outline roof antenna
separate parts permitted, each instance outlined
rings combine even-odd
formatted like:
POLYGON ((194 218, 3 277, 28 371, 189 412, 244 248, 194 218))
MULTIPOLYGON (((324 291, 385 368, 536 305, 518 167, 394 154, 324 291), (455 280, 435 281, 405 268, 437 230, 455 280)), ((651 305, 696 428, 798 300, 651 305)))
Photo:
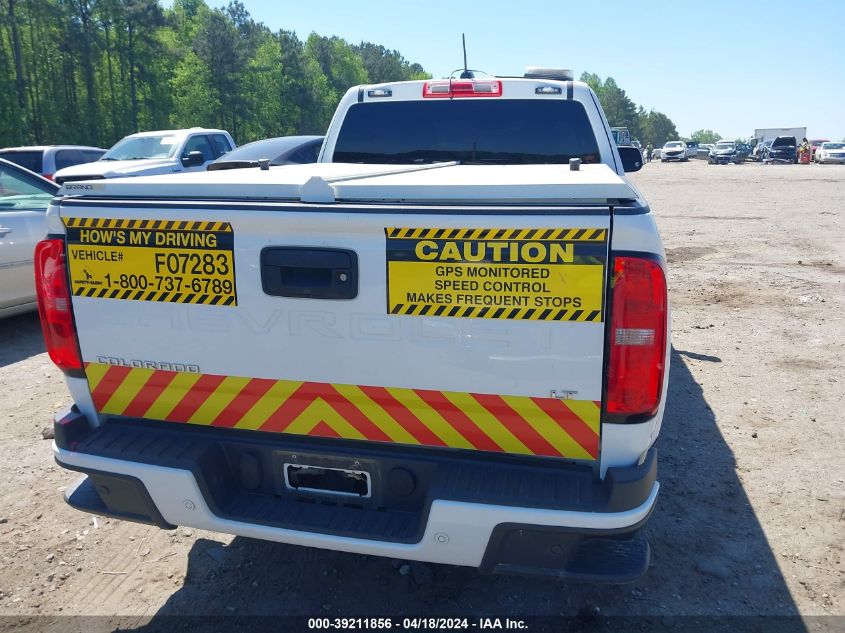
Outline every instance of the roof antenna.
POLYGON ((474 79, 474 73, 468 69, 467 59, 466 46, 465 34, 462 33, 463 56, 464 64, 464 70, 461 72, 460 79, 474 79))

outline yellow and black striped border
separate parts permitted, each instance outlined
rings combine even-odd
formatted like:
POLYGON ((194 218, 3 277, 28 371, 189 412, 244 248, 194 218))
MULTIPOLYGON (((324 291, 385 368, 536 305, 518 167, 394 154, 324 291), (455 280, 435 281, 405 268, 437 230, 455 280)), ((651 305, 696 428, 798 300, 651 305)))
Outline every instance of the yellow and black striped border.
POLYGON ((436 228, 408 228, 386 227, 385 232, 387 239, 430 239, 453 240, 504 240, 527 241, 571 241, 604 242, 607 237, 607 229, 601 228, 515 229, 486 229, 454 228, 450 229, 436 228))
POLYGON ((195 231, 232 232, 232 227, 230 223, 226 222, 200 221, 155 220, 93 218, 87 218, 65 217, 63 221, 66 228, 128 229, 151 230, 178 230, 195 231))
POLYGON ((159 302, 170 302, 186 304, 236 306, 236 295, 223 295, 186 292, 175 292, 140 290, 106 289, 96 287, 84 288, 74 289, 74 296, 111 299, 159 302))
POLYGON ((602 320, 601 310, 559 309, 512 308, 492 307, 471 307, 409 303, 409 304, 395 304, 389 313, 396 315, 433 316, 468 318, 508 319, 525 320, 561 321, 598 322, 602 320))

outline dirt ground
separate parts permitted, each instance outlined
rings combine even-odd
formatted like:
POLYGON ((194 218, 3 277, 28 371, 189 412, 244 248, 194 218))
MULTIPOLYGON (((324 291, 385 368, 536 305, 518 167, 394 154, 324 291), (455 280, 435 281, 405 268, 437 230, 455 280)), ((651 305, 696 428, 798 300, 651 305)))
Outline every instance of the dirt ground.
POLYGON ((667 414, 659 441, 661 495, 647 531, 653 550, 652 568, 643 580, 624 586, 571 585, 512 577, 485 577, 470 569, 417 564, 280 545, 180 528, 172 532, 80 513, 63 504, 61 493, 78 475, 57 468, 41 430, 51 426, 52 413, 69 402, 61 376, 46 357, 34 314, 0 321, 0 614, 0 628, 35 622, 38 629, 67 630, 59 616, 70 614, 121 616, 120 628, 143 628, 166 616, 187 614, 233 616, 275 614, 336 616, 421 615, 515 616, 572 614, 649 616, 668 626, 684 615, 803 616, 806 630, 845 628, 845 620, 809 616, 843 616, 843 545, 845 541, 845 445, 841 407, 845 397, 845 245, 845 166, 711 166, 695 161, 685 164, 649 164, 632 178, 651 202, 667 249, 673 317, 673 350, 667 414))

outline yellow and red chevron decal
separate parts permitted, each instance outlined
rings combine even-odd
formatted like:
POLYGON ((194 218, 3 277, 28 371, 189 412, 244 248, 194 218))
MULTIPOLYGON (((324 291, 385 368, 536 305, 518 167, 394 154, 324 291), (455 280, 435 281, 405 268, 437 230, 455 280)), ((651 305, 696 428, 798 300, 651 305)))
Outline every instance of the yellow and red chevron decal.
POLYGON ((210 426, 327 437, 591 460, 599 458, 600 402, 585 400, 569 400, 387 387, 361 386, 203 374, 87 363, 85 369, 95 407, 100 413, 210 426))

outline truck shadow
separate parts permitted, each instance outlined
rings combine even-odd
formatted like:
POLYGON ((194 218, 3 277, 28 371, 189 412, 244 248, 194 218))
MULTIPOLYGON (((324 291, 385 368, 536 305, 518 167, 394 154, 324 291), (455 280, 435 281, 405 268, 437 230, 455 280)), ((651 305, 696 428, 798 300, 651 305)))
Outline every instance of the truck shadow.
POLYGON ((0 319, 0 367, 12 364, 44 352, 45 348, 37 312, 33 311, 11 317, 0 319))
POLYGON ((385 559, 276 544, 237 537, 228 545, 199 538, 190 551, 186 583, 168 599, 147 627, 156 630, 173 616, 196 615, 244 616, 288 615, 328 617, 399 616, 496 616, 573 615, 595 619, 607 616, 646 616, 666 626, 681 616, 778 616, 775 621, 789 620, 789 630, 804 630, 775 557, 738 478, 734 456, 721 434, 712 410, 681 354, 673 350, 667 411, 659 442, 661 494, 647 530, 653 550, 652 567, 646 577, 633 584, 616 586, 562 584, 544 580, 482 575, 471 569, 438 565, 407 564, 385 559))

